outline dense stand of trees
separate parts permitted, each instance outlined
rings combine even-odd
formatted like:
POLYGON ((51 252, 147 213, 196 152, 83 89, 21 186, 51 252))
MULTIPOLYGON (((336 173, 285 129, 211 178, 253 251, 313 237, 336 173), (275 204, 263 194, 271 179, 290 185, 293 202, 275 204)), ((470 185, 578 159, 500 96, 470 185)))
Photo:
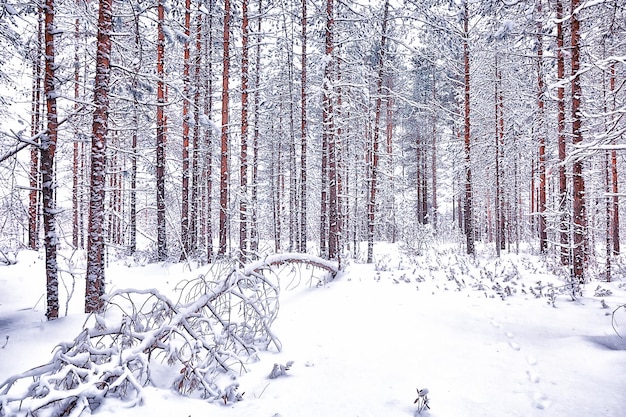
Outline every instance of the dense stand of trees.
POLYGON ((101 309, 106 258, 142 253, 155 261, 186 259, 210 262, 221 256, 247 261, 268 250, 311 251, 338 261, 347 255, 373 263, 375 240, 403 241, 413 248, 437 234, 456 239, 468 254, 475 254, 479 242, 500 252, 528 245, 561 264, 574 284, 585 282, 589 269, 601 264, 608 280, 620 251, 620 219, 626 101, 626 7, 623 1, 536 0, 532 2, 405 1, 402 5, 388 0, 364 4, 323 0, 36 0, 0 3, 0 84, 0 116, 29 128, 3 128, 0 134, 1 250, 45 247, 49 319, 59 315, 57 249, 87 250, 87 312, 101 309))

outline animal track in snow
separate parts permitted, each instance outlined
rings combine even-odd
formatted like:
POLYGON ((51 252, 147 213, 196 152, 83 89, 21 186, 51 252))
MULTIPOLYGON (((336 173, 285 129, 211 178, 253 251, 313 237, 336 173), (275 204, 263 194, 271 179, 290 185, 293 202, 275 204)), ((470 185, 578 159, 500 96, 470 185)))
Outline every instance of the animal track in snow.
POLYGON ((536 408, 542 410, 546 409, 550 406, 551 402, 544 394, 539 392, 535 392, 533 396, 533 403, 536 408))
POLYGON ((536 373, 529 369, 529 370, 526 371, 527 374, 530 382, 535 383, 539 383, 540 381, 540 376, 536 373))
POLYGON ((509 341, 509 346, 513 349, 517 351, 519 351, 521 348, 521 346, 517 343, 513 341, 509 341))
MULTIPOLYGON (((489 317, 492 326, 498 329, 502 329, 502 333, 506 338, 508 344, 514 351, 521 351, 521 346, 516 340, 515 334, 510 331, 506 331, 500 323, 496 321, 493 317, 489 317)), ((537 365, 538 361, 535 357, 528 355, 525 358, 528 367, 526 373, 529 383, 534 384, 538 384, 542 381, 540 376, 533 367, 537 365)), ((531 405, 537 409, 544 410, 550 407, 551 402, 546 395, 538 391, 534 391, 534 389, 530 389, 532 396, 531 405)))

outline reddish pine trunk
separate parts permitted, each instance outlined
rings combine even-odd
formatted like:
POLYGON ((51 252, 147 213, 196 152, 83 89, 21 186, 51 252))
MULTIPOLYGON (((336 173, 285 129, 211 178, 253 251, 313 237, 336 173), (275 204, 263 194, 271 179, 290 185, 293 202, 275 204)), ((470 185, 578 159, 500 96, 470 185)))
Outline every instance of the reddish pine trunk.
POLYGON ((189 216, 190 174, 189 147, 190 125, 189 121, 190 87, 190 81, 189 77, 190 69, 190 45, 191 5, 191 0, 185 0, 185 9, 184 28, 185 38, 183 56, 183 93, 182 126, 182 183, 181 216, 181 233, 182 249, 181 259, 186 259, 189 252, 189 216))
POLYGON ((467 1, 464 5, 464 36, 463 45, 464 67, 464 141, 465 163, 465 197, 463 219, 464 217, 464 228, 466 236, 466 250, 468 254, 475 254, 474 241, 473 210, 471 157, 471 141, 470 130, 471 126, 470 119, 470 75, 469 36, 469 13, 467 1))
POLYGON ((100 0, 96 59, 96 70, 94 88, 94 103, 95 107, 93 119, 91 158, 91 185, 89 211, 85 307, 85 312, 89 313, 101 311, 103 307, 103 301, 102 296, 105 290, 104 273, 104 219, 105 209, 104 205, 106 182, 106 143, 109 102, 108 94, 109 90, 111 42, 110 36, 112 17, 112 0, 100 0))
POLYGON ((44 239, 46 263, 47 302, 46 315, 49 321, 58 318, 59 308, 58 290, 57 249, 58 239, 56 231, 55 214, 56 214, 54 161, 56 148, 58 124, 56 99, 57 93, 55 86, 55 45, 54 38, 56 30, 54 19, 55 12, 54 7, 54 0, 45 0, 45 27, 44 31, 45 47, 45 64, 44 91, 46 99, 47 121, 47 133, 42 137, 41 146, 41 174, 42 184, 41 188, 43 211, 44 239))
POLYGON ((158 0, 158 7, 157 36, 157 75, 158 79, 157 84, 156 156, 156 193, 157 215, 157 260, 164 261, 167 257, 166 222, 165 191, 165 158, 166 136, 166 120, 164 114, 165 99, 164 66, 164 47, 165 41, 163 29, 164 17, 164 9, 163 0, 158 0))
POLYGON ((248 92, 249 78, 248 67, 249 63, 248 52, 249 25, 248 14, 248 0, 243 0, 242 5, 242 54, 241 81, 242 85, 241 104, 241 137, 240 160, 240 186, 239 225, 239 237, 240 259, 243 263, 249 258, 247 220, 247 186, 248 180, 247 176, 248 172, 248 131, 249 127, 248 120, 248 92))
MULTIPOLYGON (((557 134, 558 148, 559 170, 559 194, 558 198, 559 204, 558 209, 560 213, 560 230, 561 264, 565 265, 569 264, 569 241, 567 215, 567 206, 566 202, 567 196, 567 183, 565 167, 566 150, 565 131, 565 92, 564 87, 560 85, 557 90, 557 134)), ((564 47, 564 40, 562 18, 563 20, 563 7, 562 0, 556 0, 556 5, 557 39, 557 79, 563 81, 565 76, 564 47)))
MULTIPOLYGON (((582 173, 583 167, 581 158, 577 158, 574 162, 572 167, 573 217, 573 276, 576 283, 585 283, 584 266, 586 259, 586 233, 587 223, 584 197, 585 189, 584 179, 582 173)), ((579 72, 580 66, 580 24, 577 14, 577 9, 579 5, 579 0, 571 0, 571 7, 572 13, 570 22, 571 28, 571 69, 572 81, 571 85, 572 93, 572 140, 574 147, 582 142, 582 125, 581 102, 582 91, 579 72)))
POLYGON ((223 57, 222 96, 222 107, 221 111, 222 117, 220 167, 220 204, 219 227, 219 244, 218 255, 223 256, 226 254, 227 239, 227 222, 228 218, 227 214, 228 206, 228 151, 229 97, 230 57, 229 53, 230 45, 230 21, 231 17, 230 0, 225 0, 224 5, 223 57))

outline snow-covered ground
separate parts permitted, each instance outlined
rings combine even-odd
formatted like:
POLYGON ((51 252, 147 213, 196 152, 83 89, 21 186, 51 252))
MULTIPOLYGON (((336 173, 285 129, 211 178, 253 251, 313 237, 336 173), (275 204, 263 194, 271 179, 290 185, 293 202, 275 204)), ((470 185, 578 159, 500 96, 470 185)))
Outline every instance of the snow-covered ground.
MULTIPOLYGON (((454 249, 431 251, 425 256, 404 257, 395 245, 378 245, 378 263, 371 265, 352 263, 333 282, 314 286, 305 276, 298 287, 282 290, 278 317, 273 329, 282 342, 283 350, 261 353, 260 360, 247 365, 248 372, 238 377, 244 400, 227 405, 180 397, 170 389, 145 387, 143 409, 124 409, 119 402, 105 402, 94 414, 102 416, 247 416, 318 417, 415 416, 417 389, 427 388, 430 408, 421 415, 445 417, 501 416, 596 416, 615 417, 626 416, 626 340, 615 334, 614 325, 626 338, 626 309, 613 310, 626 303, 626 283, 589 283, 576 301, 558 291, 564 283, 549 273, 539 257, 506 254, 500 260, 484 256, 472 261, 454 249), (267 378, 275 363, 294 362, 286 375, 275 379, 267 378)), ((77 280, 68 316, 52 322, 45 322, 43 262, 39 253, 21 252, 16 265, 0 267, 0 381, 48 361, 56 343, 74 339, 86 319, 82 311, 83 284, 77 280)), ((110 288, 156 288, 169 294, 180 280, 201 274, 205 269, 190 271, 186 264, 129 266, 119 261, 106 270, 110 288)), ((66 277, 68 290, 72 281, 66 277)))

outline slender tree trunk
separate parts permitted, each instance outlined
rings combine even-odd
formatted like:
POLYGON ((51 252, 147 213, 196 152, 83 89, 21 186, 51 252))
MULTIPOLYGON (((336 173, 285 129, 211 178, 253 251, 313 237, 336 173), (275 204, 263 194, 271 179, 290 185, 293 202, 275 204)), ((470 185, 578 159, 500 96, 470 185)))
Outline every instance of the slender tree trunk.
MULTIPOLYGON (((572 166, 573 218, 573 236, 574 240, 573 251, 573 277, 576 282, 581 284, 585 282, 584 269, 586 258, 586 234, 587 224, 585 203, 584 199, 585 187, 583 175, 583 162, 581 157, 577 157, 572 166)), ((571 72, 572 80, 571 84, 572 94, 572 141, 574 146, 578 145, 583 141, 582 130, 581 98, 582 92, 579 72, 580 66, 580 23, 578 19, 578 12, 579 0, 571 0, 571 18, 570 22, 571 28, 571 72)))
POLYGON ((239 227, 239 237, 240 259, 243 264, 249 258, 249 243, 248 238, 247 217, 248 153, 248 132, 249 128, 248 117, 248 108, 249 64, 248 49, 249 31, 248 8, 248 0, 242 0, 242 53, 241 76, 241 86, 242 90, 241 99, 241 137, 240 160, 240 182, 239 227))
POLYGON ((198 219, 202 218, 199 212, 199 195, 201 188, 200 180, 199 163, 200 126, 201 90, 202 86, 201 82, 202 56, 202 21, 201 2, 198 1, 196 15, 196 38, 194 64, 193 93, 193 120, 192 161, 191 174, 192 186, 191 190, 190 227, 190 251, 196 252, 198 248, 198 219))
MULTIPOLYGON (((79 150, 81 137, 77 124, 74 129, 74 133, 72 166, 73 170, 72 183, 72 216, 73 220, 72 229, 72 244, 74 248, 79 248, 79 213, 81 208, 79 206, 79 178, 80 174, 79 167, 79 150)), ((78 101, 79 97, 80 68, 79 51, 80 21, 77 17, 75 20, 74 49, 74 111, 77 112, 79 107, 78 101)), ((77 0, 77 7, 79 6, 77 0)))
POLYGON ((103 295, 105 290, 104 255, 105 251, 104 242, 104 219, 105 209, 104 205, 106 182, 106 142, 109 107, 109 96, 110 65, 111 43, 110 34, 112 27, 112 0, 100 0, 99 5, 98 29, 96 59, 96 70, 94 88, 94 106, 91 157, 91 185, 89 211, 85 306, 85 312, 89 313, 101 311, 103 307, 103 295))
POLYGON ((157 43, 157 93, 156 148, 156 192, 157 214, 157 257, 158 261, 164 261, 167 257, 166 220, 165 191, 165 176, 166 120, 164 116, 165 96, 164 48, 165 40, 163 28, 164 20, 164 7, 163 0, 158 0, 157 43))
POLYGON ((435 104, 437 100, 437 95, 435 73, 435 67, 433 64, 432 71, 432 97, 433 101, 432 120, 432 131, 431 154, 431 159, 432 203, 432 225, 434 230, 437 230, 438 220, 437 184, 437 113, 435 104))
MULTIPOLYGON (((132 118, 133 128, 131 142, 131 152, 130 156, 131 160, 130 185, 130 205, 129 209, 130 225, 130 232, 129 251, 131 255, 135 253, 137 249, 137 178, 138 168, 137 164, 138 148, 138 125, 139 121, 138 114, 138 109, 139 105, 137 87, 138 89, 138 82, 137 78, 140 70, 140 66, 138 62, 134 67, 135 73, 132 80, 133 99, 132 118)), ((135 52, 138 53, 141 49, 139 26, 139 16, 134 15, 134 42, 135 52)))
MULTIPOLYGON (((612 218, 612 203, 611 199, 607 197, 605 205, 606 205, 605 209, 606 217, 605 223, 606 229, 605 242, 606 256, 605 254, 606 264, 605 269, 606 277, 605 275, 606 282, 611 282, 611 269, 612 247, 612 232, 611 228, 612 218)), ((605 174, 604 178, 605 184, 605 191, 608 197, 611 192, 611 179, 610 154, 608 150, 605 155, 605 174)))
MULTIPOLYGON (((207 254, 207 260, 210 264, 214 259, 213 236, 213 222, 212 217, 213 195, 213 136, 211 128, 206 128, 204 134, 204 142, 206 154, 204 159, 206 164, 206 202, 207 210, 205 227, 206 229, 207 254)), ((214 2, 209 2, 209 12, 206 18, 205 27, 208 32, 208 36, 205 35, 205 58, 207 62, 207 71, 204 88, 206 93, 203 104, 203 110, 205 117, 210 118, 213 112, 213 20, 214 2)))
POLYGON ((328 227, 330 219, 329 174, 329 161, 331 142, 333 133, 332 118, 333 107, 332 102, 332 92, 333 86, 331 82, 333 71, 333 42, 334 20, 334 5, 333 0, 326 0, 325 46, 325 51, 326 61, 324 69, 324 77, 322 111, 322 178, 320 232, 320 256, 325 257, 330 257, 330 237, 328 227))
POLYGON ((368 215, 368 242, 367 263, 373 263, 373 254, 375 223, 377 181, 379 154, 378 149, 379 145, 380 127, 381 112, 382 106, 382 85, 384 73, 388 18, 389 0, 385 0, 381 32, 382 33, 380 45, 380 50, 378 58, 378 68, 376 92, 375 118, 374 125, 371 149, 372 149, 370 174, 368 207, 367 211, 368 215))
POLYGON ((185 0, 184 25, 184 30, 185 38, 183 52, 183 87, 182 130, 182 182, 181 215, 181 236, 182 248, 181 259, 186 259, 189 252, 189 206, 190 184, 190 157, 189 148, 190 126, 189 120, 190 94, 190 46, 191 4, 191 0, 185 0))
POLYGON ((305 254, 307 247, 307 153, 307 60, 307 0, 302 0, 302 7, 301 28, 302 32, 301 39, 302 44, 301 61, 301 146, 300 187, 300 242, 299 251, 305 254))
POLYGON ((537 126, 538 132, 539 154, 538 158, 539 180, 539 202, 538 200, 539 242, 540 252, 543 254, 547 253, 548 245, 546 223, 546 190, 547 186, 546 173, 546 156, 544 119, 545 121, 544 100, 545 83, 544 79, 543 46, 542 4, 542 0, 538 0, 537 9, 537 82, 538 94, 537 98, 538 108, 538 122, 537 126))
MULTIPOLYGON (((565 126, 565 90, 561 83, 557 89, 557 134, 558 148, 559 170, 559 181, 558 210, 560 213, 560 242, 561 264, 565 265, 569 264, 570 257, 569 250, 569 239, 567 215, 567 184, 565 163, 566 153, 565 126)), ((557 79, 563 82, 565 77, 564 37, 562 19, 563 21, 563 0, 556 0, 556 5, 555 9, 556 13, 557 31, 557 79)))
POLYGON ((495 222, 496 240, 495 244, 497 256, 501 256, 502 244, 505 240, 501 220, 503 217, 501 203, 503 199, 501 187, 501 154, 502 156, 501 143, 503 134, 500 123, 501 119, 500 105, 501 75, 498 59, 497 53, 495 59, 495 70, 496 74, 495 81, 495 133, 496 131, 495 140, 495 222))
POLYGON ((228 197, 228 151, 229 139, 228 135, 229 123, 229 88, 230 66, 230 27, 231 11, 230 0, 225 0, 224 7, 223 57, 222 96, 222 106, 221 113, 222 117, 220 167, 220 205, 219 228, 219 243, 218 256, 225 256, 227 247, 228 197))
POLYGON ((464 80, 464 138, 465 172, 465 190, 464 215, 464 228, 466 236, 466 250, 468 254, 475 254, 474 241, 473 205, 472 186, 471 147, 471 138, 470 134, 471 130, 470 115, 470 78, 469 33, 469 11, 467 1, 463 6, 463 21, 464 27, 463 32, 464 80))
POLYGON ((59 317, 57 250, 58 238, 56 231, 56 211, 55 190, 56 184, 54 162, 56 148, 58 127, 56 98, 58 94, 55 83, 55 44, 54 37, 57 30, 54 22, 55 10, 55 0, 46 0, 44 10, 45 26, 44 30, 45 48, 45 64, 44 91, 46 99, 47 123, 47 133, 42 137, 41 146, 41 175, 42 183, 41 187, 43 210, 44 240, 46 260, 47 303, 46 316, 50 321, 59 317))
MULTIPOLYGON (((615 256, 620 255, 620 238, 619 227, 620 229, 619 212, 618 175, 617 152, 614 148, 611 152, 611 169, 612 195, 613 193, 612 202, 612 240, 613 246, 612 251, 615 256)), ((615 65, 612 63, 610 70, 610 76, 609 85, 611 96, 613 100, 612 110, 615 111, 617 106, 615 98, 616 90, 616 76, 615 65)))
POLYGON ((394 162, 393 143, 393 130, 394 126, 393 121, 393 99, 391 91, 392 91, 392 78, 390 74, 384 78, 386 78, 386 87, 387 91, 386 104, 386 139, 387 173, 389 184, 389 189, 387 194, 388 202, 388 211, 389 217, 388 221, 390 226, 390 236, 387 237, 395 244, 397 237, 396 213, 395 200, 395 183, 394 170, 395 166, 394 162))
POLYGON ((251 202, 252 210, 251 217, 250 246, 252 256, 257 257, 259 241, 257 216, 258 204, 258 178, 260 122, 260 82, 261 60, 261 37, 262 21, 261 17, 262 13, 262 1, 258 0, 258 12, 256 34, 257 32, 255 59, 255 73, 254 114, 253 153, 251 179, 253 186, 251 192, 251 202))
MULTIPOLYGON (((506 223, 505 197, 502 185, 503 177, 504 175, 502 167, 502 163, 504 159, 505 132, 504 117, 504 90, 502 87, 502 79, 501 68, 498 71, 498 97, 497 101, 499 109, 498 116, 499 121, 498 132, 498 158, 500 162, 499 170, 500 186, 498 203, 500 206, 498 223, 499 235, 499 241, 500 249, 503 250, 506 248, 506 223)), ((513 196, 517 196, 516 192, 513 196)))
MULTIPOLYGON (((35 136, 42 130, 41 109, 41 92, 42 70, 41 62, 43 30, 44 26, 44 15, 42 7, 38 7, 37 12, 38 25, 37 34, 36 50, 33 57, 33 85, 31 111, 31 137, 35 136)), ((39 246, 39 198, 38 200, 40 185, 39 154, 40 150, 36 147, 31 147, 30 151, 29 202, 29 248, 33 250, 37 250, 39 246)))

